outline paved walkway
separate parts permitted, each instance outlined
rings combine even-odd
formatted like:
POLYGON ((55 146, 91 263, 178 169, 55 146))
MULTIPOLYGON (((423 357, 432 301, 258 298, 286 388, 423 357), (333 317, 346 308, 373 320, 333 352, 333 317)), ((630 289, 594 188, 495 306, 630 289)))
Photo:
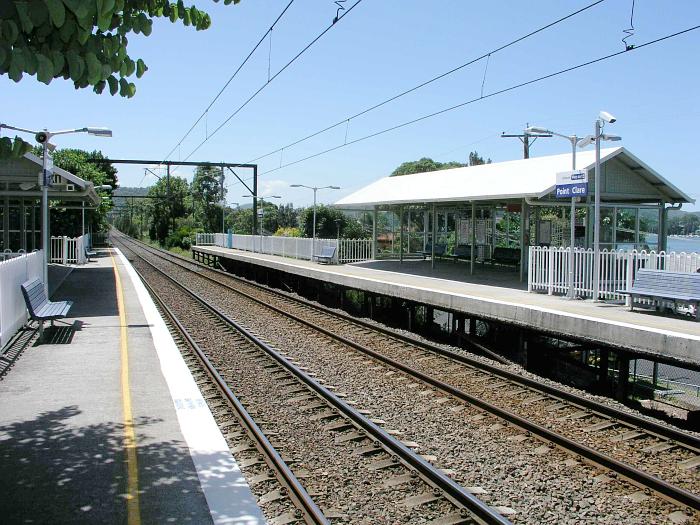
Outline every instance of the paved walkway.
POLYGON ((53 300, 68 299, 75 302, 70 314, 71 329, 62 326, 51 333, 52 342, 28 348, 0 382, 0 469, 3 478, 0 496, 0 521, 4 523, 198 523, 264 524, 264 520, 222 436, 164 324, 128 262, 116 253, 103 252, 96 261, 74 269, 59 287, 53 300))

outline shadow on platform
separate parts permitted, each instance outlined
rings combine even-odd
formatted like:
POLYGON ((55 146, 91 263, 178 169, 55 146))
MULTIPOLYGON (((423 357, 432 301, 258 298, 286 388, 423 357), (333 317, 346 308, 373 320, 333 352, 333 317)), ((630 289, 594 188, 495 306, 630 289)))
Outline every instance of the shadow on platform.
POLYGON ((112 267, 94 267, 84 266, 73 270, 56 291, 52 297, 52 301, 69 300, 74 302, 67 318, 107 316, 118 316, 114 271, 112 267))
MULTIPOLYGON (((127 472, 124 445, 124 425, 116 422, 78 426, 74 420, 81 418, 81 411, 76 406, 66 406, 58 410, 41 413, 33 419, 0 426, 0 471, 4 480, 0 501, 0 515, 5 523, 126 523, 126 500, 127 472)), ((198 489, 199 481, 185 444, 174 441, 154 442, 141 432, 137 435, 141 518, 143 523, 212 523, 202 494, 198 489)), ((138 431, 161 420, 155 418, 140 418, 135 423, 138 431)))
POLYGON ((402 262, 393 259, 391 260, 376 260, 354 263, 350 265, 376 270, 393 272, 414 275, 423 277, 443 279, 466 283, 501 287, 514 289, 527 290, 527 282, 520 282, 519 270, 511 266, 501 266, 478 263, 474 264, 474 274, 470 276, 470 266, 468 262, 460 261, 455 262, 450 260, 436 260, 435 268, 431 268, 431 261, 410 259, 402 262))

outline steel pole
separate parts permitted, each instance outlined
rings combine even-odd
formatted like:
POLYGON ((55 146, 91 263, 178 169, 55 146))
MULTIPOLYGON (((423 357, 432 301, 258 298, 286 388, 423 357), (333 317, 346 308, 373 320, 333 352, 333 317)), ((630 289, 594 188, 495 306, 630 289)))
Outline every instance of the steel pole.
MULTIPOLYGON (((575 299, 574 281, 574 260, 575 238, 575 197, 572 196, 571 200, 570 215, 570 246, 569 269, 568 267, 569 275, 569 299, 575 299)), ((576 171, 576 150, 578 137, 574 135, 570 138, 572 146, 572 170, 576 171)))
POLYGON ((316 216, 317 194, 317 188, 312 188, 314 193, 313 214, 312 239, 312 249, 311 253, 312 257, 312 262, 315 255, 315 251, 316 229, 316 216))
POLYGON ((47 137, 44 146, 42 162, 43 167, 42 194, 42 228, 44 256, 43 257, 43 280, 46 297, 48 297, 48 269, 50 245, 49 228, 48 190, 48 176, 47 172, 48 160, 48 144, 51 136, 47 133, 47 137))
POLYGON ((600 181, 600 171, 601 166, 600 159, 600 150, 601 122, 598 118, 595 122, 595 181, 594 204, 594 222, 593 226, 594 234, 594 260, 593 269, 594 273, 593 278, 593 297, 594 301, 599 301, 600 277, 600 199, 601 194, 600 181))

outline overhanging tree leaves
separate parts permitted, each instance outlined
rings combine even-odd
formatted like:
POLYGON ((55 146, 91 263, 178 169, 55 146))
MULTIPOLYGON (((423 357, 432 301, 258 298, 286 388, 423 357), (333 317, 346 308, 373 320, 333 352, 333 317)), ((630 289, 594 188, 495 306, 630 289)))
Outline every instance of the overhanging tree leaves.
MULTIPOLYGON (((127 53, 128 35, 132 33, 150 36, 154 18, 168 18, 173 22, 181 21, 186 26, 192 26, 197 30, 205 30, 212 24, 209 15, 193 6, 187 6, 180 0, 175 3, 164 0, 3 0, 0 4, 0 74, 5 74, 18 83, 26 73, 47 84, 59 77, 72 81, 77 89, 92 86, 96 93, 102 93, 107 86, 112 95, 119 94, 125 97, 134 97, 136 86, 127 79, 135 74, 138 79, 146 72, 148 66, 140 59, 134 60, 127 53)), ((224 4, 237 3, 241 0, 224 0, 224 4)))

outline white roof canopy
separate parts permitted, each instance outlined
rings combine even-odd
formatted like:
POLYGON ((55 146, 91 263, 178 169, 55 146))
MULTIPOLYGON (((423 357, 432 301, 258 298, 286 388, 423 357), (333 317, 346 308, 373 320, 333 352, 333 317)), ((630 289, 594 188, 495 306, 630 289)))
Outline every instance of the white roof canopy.
MULTIPOLYGON (((461 202, 483 200, 503 200, 529 198, 541 198, 555 190, 557 173, 570 170, 572 164, 571 153, 547 156, 407 175, 383 178, 337 201, 334 205, 340 208, 365 208, 378 205, 461 202)), ((695 202, 691 198, 663 178, 655 171, 622 147, 601 150, 601 163, 615 159, 623 164, 626 170, 641 178, 658 193, 655 199, 670 202, 695 202)), ((595 164, 595 150, 577 152, 577 169, 593 170, 595 164)))

